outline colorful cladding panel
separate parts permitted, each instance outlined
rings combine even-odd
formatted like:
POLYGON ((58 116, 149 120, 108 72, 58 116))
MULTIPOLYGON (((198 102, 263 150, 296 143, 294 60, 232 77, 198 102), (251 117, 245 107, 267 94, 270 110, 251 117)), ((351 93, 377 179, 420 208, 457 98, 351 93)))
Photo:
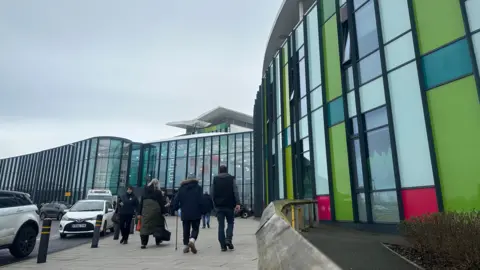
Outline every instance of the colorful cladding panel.
POLYGON ((331 213, 330 196, 326 195, 328 196, 317 196, 317 200, 318 216, 319 220, 331 220, 331 213))
POLYGON ((285 175, 286 183, 287 195, 287 199, 294 199, 293 179, 292 156, 292 151, 291 146, 289 146, 285 148, 285 167, 286 177, 285 175))
POLYGON ((350 181, 350 174, 347 150, 345 127, 345 122, 329 129, 330 143, 330 147, 332 163, 333 190, 334 194, 333 194, 335 210, 335 215, 337 220, 348 221, 352 221, 353 219, 352 199, 350 181))
POLYGON ((340 68, 340 58, 338 52, 338 48, 339 44, 338 39, 337 29, 336 14, 324 24, 323 29, 323 37, 324 42, 323 53, 325 56, 325 76, 326 96, 327 101, 330 101, 337 97, 341 95, 342 91, 341 77, 340 68))
POLYGON ((438 207, 435 188, 406 189, 401 191, 401 194, 403 203, 404 215, 405 219, 421 216, 427 214, 438 212, 438 207))
POLYGON ((431 90, 427 93, 435 148, 445 210, 456 211, 480 209, 480 168, 479 164, 480 158, 480 106, 478 102, 476 85, 473 76, 468 77, 431 90))

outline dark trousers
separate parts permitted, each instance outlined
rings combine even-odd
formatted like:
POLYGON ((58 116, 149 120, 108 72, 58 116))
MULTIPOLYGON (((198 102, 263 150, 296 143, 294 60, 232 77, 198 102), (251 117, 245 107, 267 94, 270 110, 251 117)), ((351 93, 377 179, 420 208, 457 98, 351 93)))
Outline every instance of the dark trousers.
POLYGON ((217 209, 217 213, 218 227, 218 239, 222 247, 225 247, 226 241, 227 240, 232 241, 233 237, 234 221, 234 210, 232 209, 217 209), (225 231, 225 220, 227 223, 227 228, 225 233, 225 231))
POLYGON ((204 229, 206 227, 206 225, 210 226, 210 213, 207 213, 203 215, 202 218, 202 223, 204 229))
MULTIPOLYGON (((146 246, 148 244, 149 238, 150 235, 140 235, 141 241, 141 245, 146 246)), ((163 241, 158 237, 153 237, 155 238, 155 242, 157 245, 161 243, 163 241)))
POLYGON ((130 232, 130 228, 133 216, 134 215, 128 214, 120 214, 119 217, 119 226, 122 237, 125 240, 127 240, 129 236, 130 232))
POLYGON ((189 239, 192 238, 197 239, 199 232, 200 222, 201 220, 199 219, 197 220, 186 220, 182 221, 183 229, 183 244, 186 245, 189 243, 189 239))

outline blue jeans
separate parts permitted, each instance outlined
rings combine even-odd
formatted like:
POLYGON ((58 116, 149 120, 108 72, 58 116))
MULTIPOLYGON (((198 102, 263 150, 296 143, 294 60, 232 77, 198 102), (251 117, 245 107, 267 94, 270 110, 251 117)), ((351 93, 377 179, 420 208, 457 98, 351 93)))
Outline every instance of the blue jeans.
POLYGON ((202 216, 202 223, 204 229, 207 224, 209 227, 210 221, 210 213, 208 213, 202 216))
POLYGON ((218 239, 222 247, 225 247, 226 241, 226 240, 231 241, 232 241, 233 237, 234 221, 234 210, 232 209, 217 209, 217 217, 219 225, 218 230, 218 239), (227 228, 225 233, 225 231, 225 220, 227 223, 227 228))

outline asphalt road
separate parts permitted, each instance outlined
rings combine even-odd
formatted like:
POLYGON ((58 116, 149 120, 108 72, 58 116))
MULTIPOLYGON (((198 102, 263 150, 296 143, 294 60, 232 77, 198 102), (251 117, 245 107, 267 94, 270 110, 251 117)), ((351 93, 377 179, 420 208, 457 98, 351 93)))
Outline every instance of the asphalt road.
MULTIPOLYGON (((51 232, 48 250, 48 253, 59 251, 66 249, 75 247, 79 245, 91 242, 92 236, 90 235, 77 235, 69 236, 64 239, 60 239, 58 229, 59 221, 52 221, 51 232)), ((22 260, 17 259, 10 255, 8 249, 3 249, 5 250, 0 250, 0 266, 2 266, 16 262, 22 260)), ((27 259, 32 258, 36 258, 38 253, 38 248, 40 241, 40 234, 37 238, 35 249, 27 259)), ((114 234, 110 233, 105 237, 108 238, 114 234)), ((107 240, 112 241, 112 238, 107 240)), ((48 255, 47 260, 48 262, 48 255)))

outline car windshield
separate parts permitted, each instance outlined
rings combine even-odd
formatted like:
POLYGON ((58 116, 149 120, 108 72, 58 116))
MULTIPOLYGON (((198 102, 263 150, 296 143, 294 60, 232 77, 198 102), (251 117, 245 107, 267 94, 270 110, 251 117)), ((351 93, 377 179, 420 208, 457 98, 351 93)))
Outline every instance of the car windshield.
POLYGON ((78 212, 97 211, 103 211, 104 207, 104 202, 100 201, 78 201, 70 210, 70 212, 78 212))
POLYGON ((112 200, 112 196, 106 195, 89 195, 88 194, 87 199, 94 200, 105 200, 110 201, 112 200))

